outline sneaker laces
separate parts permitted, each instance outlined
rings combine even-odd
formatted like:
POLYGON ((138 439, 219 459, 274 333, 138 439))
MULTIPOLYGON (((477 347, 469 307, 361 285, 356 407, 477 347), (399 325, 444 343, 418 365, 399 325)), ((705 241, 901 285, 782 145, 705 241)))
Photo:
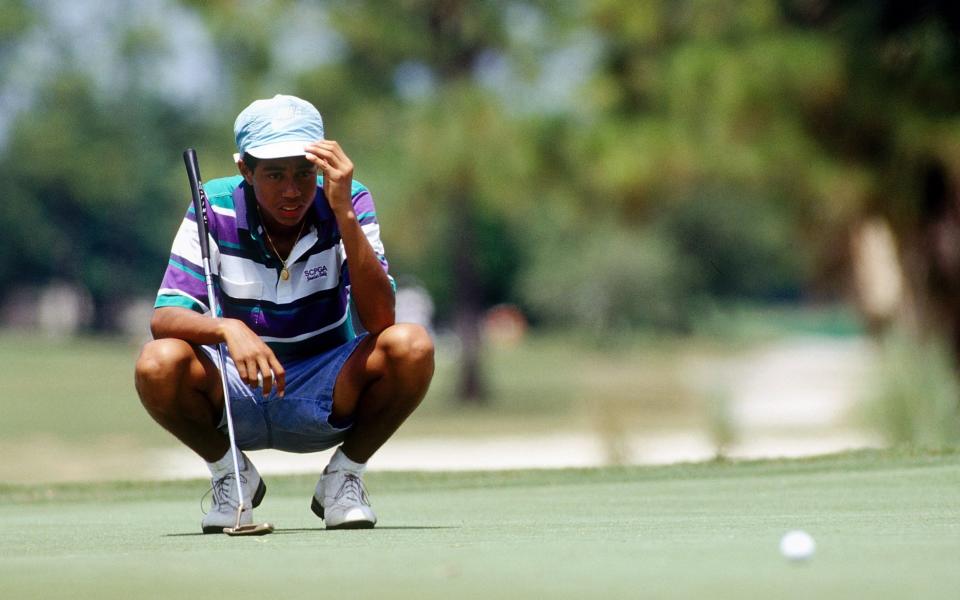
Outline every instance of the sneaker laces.
MULTIPOLYGON (((212 496, 212 501, 211 508, 225 504, 235 509, 236 507, 236 492, 232 492, 232 486, 228 480, 234 480, 234 472, 230 472, 222 477, 212 481, 212 486, 205 492, 201 498, 201 511, 205 516, 210 511, 204 508, 204 502, 208 496, 212 496)), ((240 480, 242 485, 247 484, 247 478, 241 471, 240 480)))
POLYGON ((370 505, 363 481, 358 475, 348 472, 343 473, 344 480, 333 501, 338 502, 342 499, 352 502, 353 505, 360 504, 368 506, 370 505))

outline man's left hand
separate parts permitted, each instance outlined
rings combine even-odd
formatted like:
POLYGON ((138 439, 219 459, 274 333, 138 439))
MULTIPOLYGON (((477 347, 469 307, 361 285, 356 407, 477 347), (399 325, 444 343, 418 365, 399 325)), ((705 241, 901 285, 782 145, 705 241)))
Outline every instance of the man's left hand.
POLYGON ((320 169, 323 175, 323 186, 324 192, 331 209, 336 216, 342 216, 353 210, 352 199, 352 182, 354 166, 352 162, 337 142, 333 140, 320 140, 306 146, 307 158, 320 169))

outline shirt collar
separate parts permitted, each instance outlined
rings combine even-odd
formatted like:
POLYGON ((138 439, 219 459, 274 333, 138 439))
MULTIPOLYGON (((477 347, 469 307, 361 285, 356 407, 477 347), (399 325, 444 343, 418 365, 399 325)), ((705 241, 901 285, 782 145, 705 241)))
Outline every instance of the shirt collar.
POLYGON ((237 225, 238 229, 249 230, 248 208, 246 191, 247 185, 245 181, 241 181, 241 184, 236 187, 233 192, 233 202, 236 218, 237 225))
POLYGON ((333 218, 332 210, 330 209, 329 204, 326 199, 322 187, 318 185, 313 205, 315 214, 320 221, 325 221, 333 218))

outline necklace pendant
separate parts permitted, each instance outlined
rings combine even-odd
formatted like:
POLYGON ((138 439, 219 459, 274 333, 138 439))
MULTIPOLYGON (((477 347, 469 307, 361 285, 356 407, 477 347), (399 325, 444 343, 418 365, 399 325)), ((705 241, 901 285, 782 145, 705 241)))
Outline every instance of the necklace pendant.
POLYGON ((280 274, 280 278, 285 281, 289 280, 290 276, 289 271, 285 267, 281 270, 280 274))

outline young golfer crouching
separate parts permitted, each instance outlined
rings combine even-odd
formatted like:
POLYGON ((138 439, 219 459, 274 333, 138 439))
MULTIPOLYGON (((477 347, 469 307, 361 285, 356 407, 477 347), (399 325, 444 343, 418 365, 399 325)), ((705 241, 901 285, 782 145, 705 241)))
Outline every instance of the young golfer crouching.
MULTIPOLYGON (((251 103, 235 120, 239 175, 205 183, 211 262, 221 315, 209 315, 194 211, 189 209, 173 242, 170 259, 158 294, 151 324, 154 340, 145 345, 136 363, 136 387, 144 406, 152 418, 207 461, 212 476, 213 504, 201 523, 204 533, 220 532, 238 522, 236 484, 253 508, 261 502, 266 487, 250 460, 241 452, 237 483, 226 429, 223 388, 217 366, 215 345, 224 343, 227 350, 226 376, 237 446, 241 450, 276 449, 304 454, 339 446, 320 477, 310 506, 329 528, 372 528, 376 522, 362 479, 366 463, 422 401, 433 374, 433 345, 428 333, 418 325, 394 323, 394 286, 379 234, 379 226, 371 193, 353 178, 353 163, 336 141, 324 139, 322 117, 307 100, 279 95, 251 103), (367 333, 356 335, 349 316, 352 305, 367 333)), ((252 523, 252 508, 244 507, 239 523, 252 523)))

